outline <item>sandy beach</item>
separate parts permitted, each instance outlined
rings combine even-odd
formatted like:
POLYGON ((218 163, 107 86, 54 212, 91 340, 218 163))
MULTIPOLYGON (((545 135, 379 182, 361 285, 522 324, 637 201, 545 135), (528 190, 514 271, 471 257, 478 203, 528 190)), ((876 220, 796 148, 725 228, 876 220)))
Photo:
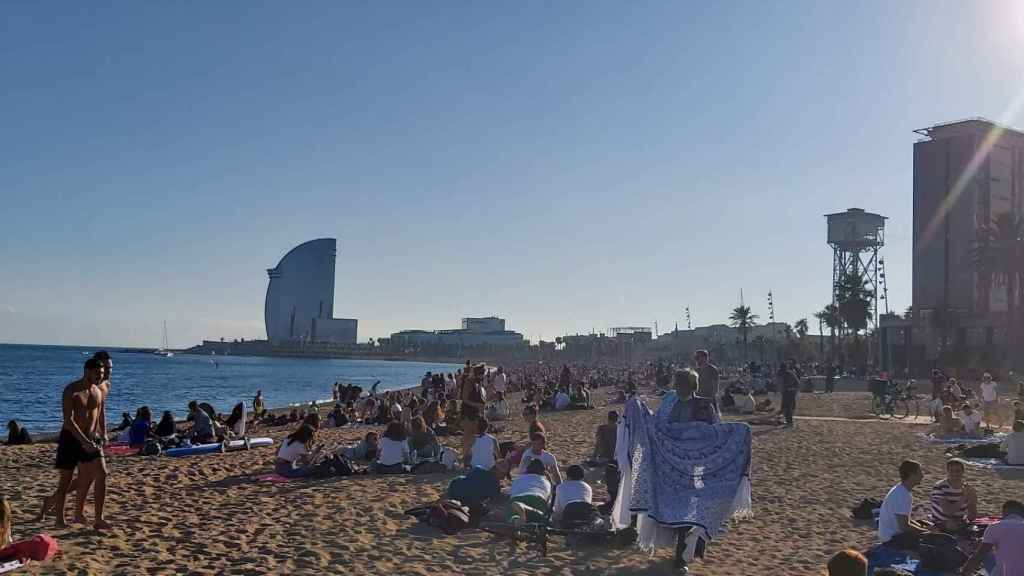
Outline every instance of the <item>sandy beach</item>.
MULTIPOLYGON (((304 480, 278 484, 255 481, 258 474, 270 472, 276 448, 183 458, 111 457, 107 516, 116 528, 102 534, 81 526, 53 531, 51 517, 44 522, 33 521, 41 497, 55 489, 54 444, 0 448, 0 492, 13 502, 15 539, 47 531, 59 540, 63 554, 50 563, 29 565, 20 574, 278 574, 282 573, 459 574, 670 574, 671 554, 666 550, 652 557, 633 548, 585 548, 572 552, 560 538, 553 538, 548 557, 541 558, 533 547, 511 552, 507 542, 473 529, 448 537, 402 512, 440 496, 455 473, 417 476, 373 476, 304 480)), ((917 435, 926 425, 863 419, 869 401, 866 393, 843 392, 830 395, 801 395, 795 429, 755 426, 752 479, 755 519, 733 524, 728 534, 712 543, 706 561, 695 566, 695 573, 721 576, 770 573, 782 567, 788 575, 819 575, 828 557, 842 547, 868 548, 877 536, 872 525, 850 518, 850 508, 865 497, 881 498, 896 480, 900 460, 913 457, 925 466, 924 486, 916 490, 916 504, 926 500, 926 487, 943 475, 944 447, 923 442, 917 435)), ((597 410, 543 414, 551 449, 563 467, 583 461, 593 448, 593 432, 611 407, 598 392, 597 410)), ((1003 499, 1020 494, 1020 480, 1002 478, 989 470, 968 468, 967 478, 977 486, 981 512, 996 513, 1003 499)), ((323 430, 321 437, 328 445, 354 443, 368 427, 323 430)), ((516 418, 498 440, 524 440, 524 422, 516 418)), ((595 487, 595 501, 606 498, 600 470, 589 470, 587 480, 595 487)), ((287 427, 257 433, 281 439, 287 427)), ((445 443, 455 447, 459 437, 448 437, 445 443)))

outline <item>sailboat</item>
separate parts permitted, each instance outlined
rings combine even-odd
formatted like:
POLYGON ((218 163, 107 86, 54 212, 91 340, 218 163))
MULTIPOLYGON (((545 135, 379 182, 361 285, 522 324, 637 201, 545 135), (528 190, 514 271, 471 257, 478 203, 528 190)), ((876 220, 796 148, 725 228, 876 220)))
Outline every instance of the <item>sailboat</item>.
POLYGON ((154 350, 154 354, 161 356, 168 357, 173 357, 174 353, 169 349, 167 334, 167 329, 166 320, 163 323, 163 342, 162 347, 155 351, 154 350))

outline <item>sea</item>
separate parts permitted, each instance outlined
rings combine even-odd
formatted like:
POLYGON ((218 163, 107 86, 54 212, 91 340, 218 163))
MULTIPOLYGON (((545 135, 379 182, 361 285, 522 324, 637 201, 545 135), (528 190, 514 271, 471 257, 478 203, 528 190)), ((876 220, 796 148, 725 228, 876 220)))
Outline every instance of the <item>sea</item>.
POLYGON ((113 363, 112 389, 107 402, 107 419, 112 425, 120 422, 123 411, 133 415, 139 407, 147 404, 157 419, 164 410, 170 410, 177 418, 185 418, 189 400, 209 403, 219 412, 228 412, 238 401, 244 401, 248 409, 257 390, 262 390, 267 407, 277 408, 330 399, 334 382, 355 384, 367 390, 379 379, 379 391, 407 388, 418 384, 426 372, 454 372, 462 366, 454 364, 377 360, 218 356, 183 354, 165 357, 143 352, 122 352, 123 348, 0 344, 0 425, 18 419, 32 434, 58 431, 61 425, 61 392, 67 384, 81 377, 84 363, 96 350, 105 349, 111 354, 113 363))

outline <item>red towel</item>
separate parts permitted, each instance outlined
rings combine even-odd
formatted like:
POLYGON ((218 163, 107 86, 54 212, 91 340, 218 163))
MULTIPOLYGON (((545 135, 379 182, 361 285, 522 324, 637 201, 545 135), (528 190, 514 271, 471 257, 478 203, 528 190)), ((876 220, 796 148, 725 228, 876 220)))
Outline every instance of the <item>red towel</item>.
POLYGON ((58 552, 59 548, 57 541, 47 534, 39 534, 29 539, 16 542, 0 550, 0 560, 8 560, 15 559, 25 562, 29 560, 46 561, 50 559, 58 552))

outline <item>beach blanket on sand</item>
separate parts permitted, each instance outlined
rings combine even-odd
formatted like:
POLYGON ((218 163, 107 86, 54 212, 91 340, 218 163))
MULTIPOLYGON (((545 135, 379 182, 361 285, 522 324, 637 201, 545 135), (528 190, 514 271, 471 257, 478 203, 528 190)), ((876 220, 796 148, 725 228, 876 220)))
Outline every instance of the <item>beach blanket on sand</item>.
POLYGON ((865 554, 868 561, 868 574, 873 574, 876 569, 886 567, 891 567, 905 570, 917 576, 943 576, 943 573, 931 571, 921 569, 919 560, 914 558, 906 552, 897 551, 883 545, 877 545, 865 554))
POLYGON ((921 438, 929 442, 943 444, 966 444, 971 445, 993 443, 999 443, 1006 439, 1006 433, 997 433, 989 436, 983 437, 937 437, 932 433, 918 433, 921 438))
POLYGON ((8 562, 0 562, 0 574, 11 572, 17 569, 22 567, 24 564, 20 561, 15 560, 8 562))
POLYGON ((624 417, 620 422, 617 450, 623 477, 612 518, 617 528, 628 526, 630 513, 639 514, 639 545, 645 550, 674 545, 674 528, 690 526, 700 529, 692 532, 701 539, 708 539, 723 532, 727 521, 734 516, 748 516, 752 514, 749 474, 751 458, 751 428, 745 423, 722 423, 718 424, 669 422, 669 416, 678 398, 673 392, 664 397, 657 414, 653 414, 643 402, 635 397, 626 404, 624 417))

